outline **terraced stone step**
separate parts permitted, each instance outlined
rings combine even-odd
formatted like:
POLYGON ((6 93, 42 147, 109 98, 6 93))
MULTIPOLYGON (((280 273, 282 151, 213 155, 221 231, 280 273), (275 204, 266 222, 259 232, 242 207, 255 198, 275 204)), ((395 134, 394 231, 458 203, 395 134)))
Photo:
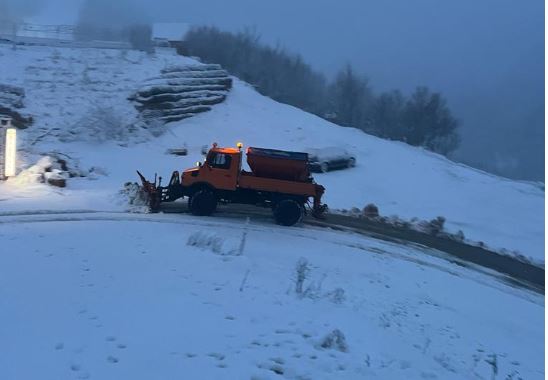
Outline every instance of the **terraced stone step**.
POLYGON ((225 85, 219 84, 213 85, 203 85, 181 86, 171 86, 167 85, 161 86, 146 86, 138 90, 134 95, 129 98, 132 100, 136 100, 140 98, 151 98, 158 95, 171 94, 175 94, 192 93, 200 91, 215 91, 222 92, 226 93, 228 91, 225 85))
POLYGON ((149 78, 129 97, 145 121, 158 120, 164 122, 176 121, 193 116, 198 113, 209 111, 213 105, 223 102, 232 86, 232 80, 226 71, 216 64, 199 64, 197 65, 171 66, 162 70, 162 76, 149 78))
POLYGON ((145 82, 146 87, 147 86, 191 86, 222 85, 228 88, 231 86, 232 81, 230 77, 214 77, 208 78, 204 77, 200 78, 186 78, 180 77, 178 78, 163 78, 145 82))
POLYGON ((195 105, 213 105, 218 104, 224 101, 225 96, 211 96, 209 97, 203 97, 191 98, 178 101, 174 102, 161 102, 149 103, 140 106, 136 106, 137 109, 141 111, 148 110, 170 110, 182 108, 195 105))
POLYGON ((226 92, 222 90, 198 90, 194 91, 191 91, 179 93, 160 93, 152 96, 146 97, 139 97, 132 99, 142 104, 153 104, 159 102, 173 102, 185 99, 200 98, 204 98, 220 96, 224 96, 226 92))
POLYGON ((177 72, 200 71, 208 71, 223 70, 220 64, 199 64, 197 65, 185 65, 169 66, 161 70, 161 74, 177 72))

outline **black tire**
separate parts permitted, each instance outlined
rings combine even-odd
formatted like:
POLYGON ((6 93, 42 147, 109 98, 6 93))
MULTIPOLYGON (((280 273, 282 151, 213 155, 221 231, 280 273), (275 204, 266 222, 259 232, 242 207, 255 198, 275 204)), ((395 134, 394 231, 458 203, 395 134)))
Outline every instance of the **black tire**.
POLYGON ((296 201, 292 199, 286 199, 277 203, 273 210, 274 216, 276 223, 285 226, 290 226, 294 225, 300 221, 303 213, 303 209, 301 205, 296 201))
POLYGON ((203 189, 198 191, 192 195, 189 199, 189 206, 190 210, 193 215, 202 216, 208 216, 212 214, 216 210, 217 204, 217 200, 215 195, 212 191, 207 189, 203 189))

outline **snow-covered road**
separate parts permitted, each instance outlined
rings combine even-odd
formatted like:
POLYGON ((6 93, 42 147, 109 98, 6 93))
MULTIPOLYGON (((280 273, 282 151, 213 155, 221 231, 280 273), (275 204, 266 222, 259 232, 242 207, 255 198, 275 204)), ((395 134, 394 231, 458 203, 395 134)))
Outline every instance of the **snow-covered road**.
MULTIPOLYGON (((412 230, 399 228, 389 224, 337 214, 329 214, 323 221, 306 216, 302 222, 302 226, 325 228, 354 233, 403 245, 412 245, 416 250, 428 255, 442 258, 487 274, 513 285, 529 289, 544 295, 544 268, 512 257, 489 251, 483 248, 450 239, 443 236, 438 237, 412 230)), ((185 200, 162 205, 161 212, 152 214, 146 213, 140 207, 132 212, 117 210, 71 209, 31 210, 22 210, 0 211, 0 223, 24 223, 64 221, 136 221, 187 224, 194 224, 199 221, 188 218, 188 210, 185 200), (179 217, 183 212, 187 217, 179 217)), ((267 229, 274 222, 270 210, 252 206, 236 205, 221 205, 214 216, 228 223, 235 219, 251 218, 260 224, 262 229, 267 229)), ((202 218, 202 222, 207 222, 209 218, 202 218)))
POLYGON ((204 219, 181 215, 157 215, 153 221, 142 215, 120 214, 118 220, 98 220, 100 213, 58 215, 65 220, 52 221, 52 215, 12 215, 9 223, 0 223, 2 250, 0 257, 0 379, 56 379, 63 378, 130 379, 307 378, 435 378, 442 379, 483 378, 544 378, 544 297, 512 287, 491 277, 407 247, 347 233, 311 228, 284 228, 254 220, 247 226, 242 220, 204 219), (302 294, 296 293, 297 264, 304 257, 307 261, 302 294), (326 339, 335 330, 343 333, 345 342, 326 339), (244 231, 248 232, 242 256, 238 253, 244 231))

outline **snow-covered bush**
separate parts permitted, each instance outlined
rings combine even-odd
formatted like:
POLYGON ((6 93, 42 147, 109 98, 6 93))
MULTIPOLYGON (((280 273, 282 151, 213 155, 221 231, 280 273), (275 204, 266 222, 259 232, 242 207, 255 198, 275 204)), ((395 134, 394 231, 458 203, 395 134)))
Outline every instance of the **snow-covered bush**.
POLYGON ((452 238, 452 239, 460 242, 464 242, 465 238, 465 236, 462 230, 458 230, 456 233, 448 235, 452 238))
POLYGON ((9 182, 18 185, 26 185, 45 182, 45 178, 44 174, 48 168, 51 168, 53 164, 53 159, 48 156, 39 159, 37 163, 26 169, 21 171, 16 177, 9 179, 9 182))
POLYGON ((89 179, 93 180, 97 179, 102 176, 108 176, 108 170, 102 167, 94 166, 87 171, 87 174, 83 175, 85 176, 89 179))
POLYGON ((430 221, 430 223, 431 229, 433 234, 437 234, 443 231, 444 228, 445 218, 441 216, 439 216, 434 219, 430 221))
POLYGON ((307 259, 302 256, 296 263, 292 278, 294 285, 294 290, 298 297, 302 298, 317 299, 321 297, 331 297, 331 293, 322 294, 322 284, 327 275, 323 275, 317 280, 306 282, 310 279, 311 266, 307 259), (307 283, 305 287, 305 282, 307 283))
POLYGON ((379 217, 379 211, 378 207, 374 204, 370 203, 363 208, 362 212, 363 216, 367 217, 368 218, 374 218, 379 217))
POLYGON ((322 339, 318 346, 323 349, 334 349, 343 352, 348 352, 348 347, 345 336, 339 329, 334 329, 322 339))
POLYGON ((141 186, 134 182, 127 182, 121 190, 120 190, 119 194, 125 203, 129 205, 129 210, 133 212, 149 212, 148 201, 148 196, 141 186))
POLYGON ((376 220, 378 220, 383 223, 391 225, 395 227, 406 229, 410 229, 412 228, 412 224, 408 221, 399 217, 400 216, 394 215, 392 215, 388 217, 380 217, 376 220))
POLYGON ((21 171, 16 177, 10 178, 9 182, 18 185, 26 185, 38 183, 47 183, 55 186, 62 187, 66 187, 66 180, 72 177, 85 176, 85 172, 79 169, 77 162, 70 162, 71 165, 67 162, 68 156, 66 156, 67 159, 60 158, 60 154, 54 152, 49 155, 42 157, 33 165, 26 169, 21 171))
POLYGON ((90 174, 91 170, 87 170, 80 167, 80 163, 79 160, 63 153, 57 151, 53 151, 46 154, 53 159, 53 168, 58 169, 62 171, 67 172, 70 178, 77 177, 86 177, 90 174))
POLYGON ((187 241, 187 245, 201 248, 205 248, 209 249, 215 253, 221 253, 222 246, 223 242, 223 238, 215 234, 209 234, 199 231, 190 235, 187 241))
POLYGON ((445 218, 441 216, 439 216, 429 221, 422 221, 418 223, 418 227, 421 231, 435 236, 443 232, 444 228, 445 218))
POLYGON ((303 286, 306 279, 310 271, 310 267, 307 259, 302 257, 298 261, 295 268, 295 292, 299 295, 303 295, 303 286))
POLYGON ((232 239, 228 239, 214 233, 207 233, 199 231, 190 235, 187 241, 187 245, 200 248, 209 250, 216 254, 226 256, 237 256, 239 253, 239 243, 232 239))
POLYGON ((346 298, 345 294, 345 290, 341 288, 337 288, 331 292, 327 293, 327 297, 333 302, 337 304, 340 304, 344 302, 346 298))
POLYGON ((60 140, 64 142, 73 141, 90 141, 94 142, 119 141, 127 141, 138 128, 131 124, 126 122, 113 106, 95 104, 86 111, 81 119, 67 132, 60 136, 60 140))
POLYGON ((66 182, 69 177, 68 173, 66 171, 62 171, 58 169, 54 169, 49 172, 45 172, 44 175, 45 180, 48 184, 59 187, 66 187, 66 182))

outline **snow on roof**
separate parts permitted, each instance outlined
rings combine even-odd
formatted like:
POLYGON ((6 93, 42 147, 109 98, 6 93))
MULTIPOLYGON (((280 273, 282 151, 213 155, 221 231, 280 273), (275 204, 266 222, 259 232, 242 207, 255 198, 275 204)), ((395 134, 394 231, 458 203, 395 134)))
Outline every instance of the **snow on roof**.
POLYGON ((182 40, 184 36, 189 29, 190 25, 186 23, 153 23, 153 29, 152 34, 153 38, 167 39, 172 41, 175 40, 182 40))

